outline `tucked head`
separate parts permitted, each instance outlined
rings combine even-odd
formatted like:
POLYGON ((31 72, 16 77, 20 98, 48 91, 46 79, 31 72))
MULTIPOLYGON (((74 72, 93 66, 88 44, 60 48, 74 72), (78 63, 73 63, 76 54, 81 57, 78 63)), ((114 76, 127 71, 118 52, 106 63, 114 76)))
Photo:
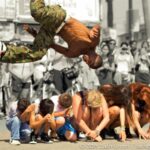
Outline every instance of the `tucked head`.
POLYGON ((87 92, 86 97, 86 101, 88 106, 94 108, 100 107, 102 104, 102 97, 101 93, 97 90, 91 90, 87 92))
POLYGON ((19 100, 17 104, 17 108, 20 113, 20 114, 24 112, 25 110, 30 104, 29 100, 23 98, 19 100))
POLYGON ((97 54, 94 52, 95 53, 90 53, 86 55, 83 55, 83 59, 90 68, 95 69, 96 69, 102 66, 102 60, 101 56, 97 54))
POLYGON ((40 102, 39 108, 40 110, 41 115, 44 116, 48 114, 52 114, 54 109, 54 103, 49 99, 42 99, 40 102))
POLYGON ((71 95, 68 94, 68 93, 64 93, 60 95, 59 98, 59 105, 63 107, 64 108, 69 108, 72 104, 72 99, 71 95))

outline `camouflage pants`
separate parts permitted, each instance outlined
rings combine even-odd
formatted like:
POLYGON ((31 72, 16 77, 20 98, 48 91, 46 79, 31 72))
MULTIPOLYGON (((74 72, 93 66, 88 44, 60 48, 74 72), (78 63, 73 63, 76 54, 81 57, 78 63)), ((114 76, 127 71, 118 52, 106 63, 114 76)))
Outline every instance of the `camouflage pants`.
POLYGON ((31 62, 41 59, 46 53, 47 52, 46 49, 32 50, 30 48, 23 46, 8 45, 7 48, 7 50, 5 54, 0 59, 0 61, 8 63, 20 63, 31 62))
POLYGON ((49 46, 53 43, 53 39, 56 33, 57 28, 59 27, 64 20, 66 16, 66 12, 65 10, 60 7, 62 6, 57 5, 45 6, 44 0, 31 0, 30 6, 31 12, 32 17, 38 22, 40 23, 41 27, 36 37, 35 38, 34 42, 34 46, 36 49, 41 48, 49 48, 49 46))

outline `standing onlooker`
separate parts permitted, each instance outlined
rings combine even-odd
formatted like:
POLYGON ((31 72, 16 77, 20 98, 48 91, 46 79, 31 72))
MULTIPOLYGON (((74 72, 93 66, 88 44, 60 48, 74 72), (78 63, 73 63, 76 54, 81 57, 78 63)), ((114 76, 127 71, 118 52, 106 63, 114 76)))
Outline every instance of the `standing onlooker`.
POLYGON ((136 64, 135 71, 136 69, 135 77, 135 81, 138 82, 145 83, 146 84, 150 84, 150 64, 148 60, 148 57, 146 55, 142 55, 140 58, 140 61, 136 64))
POLYGON ((131 40, 133 41, 130 41, 129 45, 130 43, 130 51, 134 59, 135 64, 138 62, 139 50, 137 47, 137 42, 135 40, 131 40))
POLYGON ((109 55, 113 55, 116 51, 116 40, 112 39, 111 38, 108 42, 109 50, 109 55))
POLYGON ((108 45, 104 44, 103 44, 101 48, 101 54, 103 61, 103 63, 102 68, 101 66, 98 70, 97 68, 97 73, 99 80, 99 81, 101 85, 108 84, 112 84, 113 82, 113 75, 114 67, 113 62, 110 61, 108 56, 109 54, 109 49, 108 45))
POLYGON ((114 80, 117 85, 129 83, 131 80, 131 74, 130 74, 134 67, 134 62, 133 57, 130 52, 129 50, 128 43, 124 42, 123 43, 122 41, 121 46, 120 52, 115 55, 114 61, 116 68, 115 77, 114 75, 114 80))

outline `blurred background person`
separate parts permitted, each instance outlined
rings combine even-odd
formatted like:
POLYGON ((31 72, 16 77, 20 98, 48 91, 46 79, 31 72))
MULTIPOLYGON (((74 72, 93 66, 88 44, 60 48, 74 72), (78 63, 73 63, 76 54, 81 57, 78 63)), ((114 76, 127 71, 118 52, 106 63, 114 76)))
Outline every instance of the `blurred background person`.
POLYGON ((134 67, 134 62, 132 54, 130 52, 128 43, 124 42, 122 42, 121 45, 120 52, 116 54, 115 55, 114 61, 115 65, 115 69, 116 67, 115 71, 114 80, 117 85, 130 83, 131 81, 131 74, 130 74, 132 71, 134 67))
POLYGON ((108 83, 111 84, 113 83, 113 79, 114 63, 113 64, 112 60, 108 59, 110 58, 109 55, 109 48, 107 44, 105 43, 104 42, 101 48, 101 54, 103 62, 102 68, 101 66, 100 68, 96 70, 98 77, 99 81, 101 85, 108 84, 108 83))

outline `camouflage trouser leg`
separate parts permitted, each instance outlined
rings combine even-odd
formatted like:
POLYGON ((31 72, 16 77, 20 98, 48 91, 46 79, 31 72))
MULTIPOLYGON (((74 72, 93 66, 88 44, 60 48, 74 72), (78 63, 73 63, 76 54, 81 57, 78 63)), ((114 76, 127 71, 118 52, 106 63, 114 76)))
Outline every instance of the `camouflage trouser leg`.
POLYGON ((49 32, 43 28, 40 28, 40 30, 34 40, 34 44, 33 42, 34 46, 34 49, 37 50, 40 48, 43 48, 41 49, 45 48, 49 48, 50 46, 53 42, 53 41, 55 34, 53 31, 49 32))
POLYGON ((41 22, 42 18, 42 17, 45 13, 45 5, 44 0, 31 0, 30 3, 30 8, 32 17, 38 22, 41 22))
POLYGON ((34 18, 35 20, 39 22, 41 26, 40 30, 35 38, 34 43, 34 45, 35 49, 44 48, 49 48, 52 43, 53 43, 53 39, 56 33, 57 28, 61 25, 62 21, 64 20, 66 15, 66 11, 59 6, 60 5, 55 5, 45 6, 44 0, 31 0, 31 5, 30 3, 31 10, 31 14, 34 18))
POLYGON ((35 20, 41 24, 43 26, 44 24, 44 28, 46 25, 46 28, 55 26, 58 27, 62 22, 65 18, 66 14, 66 12, 63 8, 62 9, 60 5, 53 5, 45 6, 44 0, 31 0, 30 5, 31 14, 35 20))
POLYGON ((29 48, 24 46, 19 46, 9 45, 7 46, 7 50, 6 52, 2 58, 0 58, 0 61, 10 63, 21 63, 32 62, 40 59, 46 54, 47 50, 45 49, 41 49, 33 50, 29 48))

